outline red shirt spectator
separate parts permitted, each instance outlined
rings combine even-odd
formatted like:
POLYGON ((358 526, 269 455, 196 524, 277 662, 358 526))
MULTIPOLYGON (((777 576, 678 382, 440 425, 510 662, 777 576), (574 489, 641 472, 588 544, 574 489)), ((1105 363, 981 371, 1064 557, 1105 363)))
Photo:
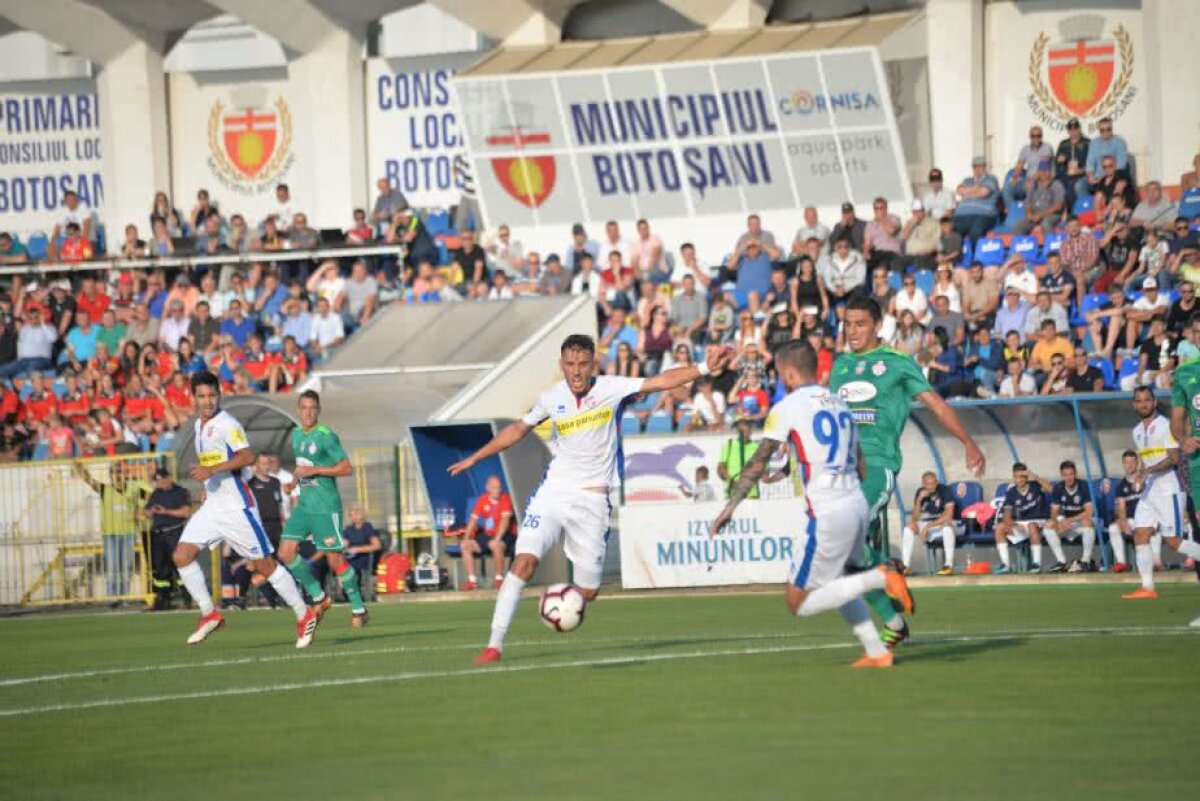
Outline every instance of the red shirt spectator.
POLYGON ((61 260, 68 262, 79 262, 89 260, 94 256, 94 248, 88 240, 76 234, 65 239, 59 251, 61 260))
POLYGON ((33 425, 47 421, 51 414, 57 413, 58 407, 57 396, 51 391, 39 390, 35 389, 27 398, 23 407, 23 418, 26 423, 33 425))
POLYGON ((79 424, 83 422, 92 409, 90 398, 80 390, 75 389, 65 393, 58 403, 58 411, 70 424, 79 424))
POLYGON ((89 371, 94 371, 97 375, 102 375, 106 374, 116 378, 120 371, 120 362, 115 356, 108 356, 101 364, 95 356, 89 360, 86 365, 89 371))
POLYGON ((303 378, 307 372, 307 360, 305 355, 302 350, 297 349, 293 354, 281 354, 280 363, 285 371, 288 375, 293 383, 303 378))
POLYGON ((15 419, 20 410, 20 402, 18 394, 6 386, 0 385, 0 422, 9 422, 15 419))
POLYGON ((119 391, 115 391, 108 392, 102 389, 97 389, 92 398, 92 407, 95 409, 103 408, 107 409, 113 417, 118 417, 122 412, 124 400, 122 395, 119 391))
POLYGON ((171 352, 168 348, 164 347, 159 350, 156 359, 156 370, 160 377, 165 381, 176 371, 176 365, 171 352))
POLYGON ((100 291, 87 292, 88 287, 85 286, 84 291, 75 297, 76 311, 84 311, 88 313, 91 320, 96 322, 100 321, 103 314, 111 305, 111 300, 108 295, 100 291))
POLYGON ((126 396, 124 405, 125 417, 130 420, 140 420, 146 418, 155 421, 161 420, 165 414, 162 402, 155 396, 143 390, 126 396))
POLYGON ((480 528, 491 537, 514 533, 516 524, 512 500, 508 493, 502 491, 498 498, 493 499, 489 494, 485 493, 479 497, 474 506, 471 516, 477 519, 480 528), (500 531, 502 517, 505 513, 509 515, 507 530, 500 531))
POLYGON ((173 410, 183 416, 190 416, 195 410, 194 400, 190 385, 183 373, 176 373, 167 387, 164 394, 173 410))
POLYGON ((828 385, 834 361, 834 353, 826 348, 822 347, 817 352, 817 372, 816 377, 817 383, 824 385, 828 385))
POLYGON ((248 349, 244 353, 244 361, 242 366, 255 381, 263 381, 267 380, 268 374, 274 362, 270 355, 260 350, 248 349))
POLYGON ((73 431, 70 427, 63 424, 61 418, 55 416, 47 435, 49 446, 49 458, 56 458, 71 457, 75 455, 75 449, 76 439, 73 431))

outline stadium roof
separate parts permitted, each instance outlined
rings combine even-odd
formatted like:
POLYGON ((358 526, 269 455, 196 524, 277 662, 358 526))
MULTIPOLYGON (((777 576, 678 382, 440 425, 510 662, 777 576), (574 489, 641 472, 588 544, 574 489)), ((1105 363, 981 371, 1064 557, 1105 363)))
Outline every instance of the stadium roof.
POLYGON ((918 12, 903 11, 862 16, 849 19, 790 25, 778 25, 742 30, 700 31, 674 34, 588 41, 571 41, 549 46, 513 46, 496 49, 470 67, 459 72, 460 77, 593 69, 671 62, 681 62, 877 45, 918 17, 918 12))

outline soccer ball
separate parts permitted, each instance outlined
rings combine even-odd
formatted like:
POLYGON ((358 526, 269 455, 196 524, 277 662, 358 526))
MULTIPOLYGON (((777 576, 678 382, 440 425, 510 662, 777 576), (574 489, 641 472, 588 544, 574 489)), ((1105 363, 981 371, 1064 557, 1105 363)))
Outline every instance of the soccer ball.
POLYGON ((586 605, 586 601, 580 590, 571 584, 559 583, 547 587, 541 595, 540 606, 541 619, 548 627, 563 633, 577 629, 583 622, 586 605))

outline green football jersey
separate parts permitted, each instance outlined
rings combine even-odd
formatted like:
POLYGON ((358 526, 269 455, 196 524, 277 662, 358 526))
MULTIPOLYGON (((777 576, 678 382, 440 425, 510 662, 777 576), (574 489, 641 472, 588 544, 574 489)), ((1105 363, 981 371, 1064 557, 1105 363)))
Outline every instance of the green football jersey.
POLYGON ((881 346, 861 354, 843 353, 836 358, 831 377, 831 386, 848 404, 859 427, 861 448, 869 466, 878 465, 898 472, 903 464, 899 441, 909 415, 912 399, 932 388, 921 369, 912 357, 890 348, 881 346))
MULTIPOLYGON (((1172 399, 1171 404, 1173 408, 1181 408, 1185 410, 1188 424, 1186 432, 1189 436, 1200 437, 1200 358, 1193 358, 1178 365, 1173 377, 1172 399)), ((1188 457, 1195 462, 1200 461, 1200 450, 1188 457)))
MULTIPOLYGON (((310 431, 304 431, 299 425, 292 430, 292 446, 297 466, 333 467, 347 456, 338 436, 327 426, 319 424, 310 431)), ((341 510, 341 501, 334 478, 326 476, 299 478, 300 498, 297 506, 298 510, 326 512, 341 510)))

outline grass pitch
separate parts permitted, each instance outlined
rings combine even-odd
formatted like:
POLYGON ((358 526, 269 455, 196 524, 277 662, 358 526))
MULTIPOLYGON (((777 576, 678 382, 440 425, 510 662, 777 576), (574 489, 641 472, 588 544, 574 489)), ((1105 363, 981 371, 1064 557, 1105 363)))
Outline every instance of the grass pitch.
POLYGON ((593 605, 583 629, 560 636, 539 625, 534 601, 524 601, 500 667, 476 669, 470 661, 487 637, 491 600, 438 604, 379 604, 367 629, 351 632, 345 605, 331 610, 309 651, 296 652, 290 612, 229 613, 227 627, 202 646, 185 647, 192 614, 46 615, 0 621, 0 799, 37 799, 344 799, 768 799, 1168 799, 1194 797, 1200 777, 1197 667, 1200 663, 1200 631, 1185 628, 1200 611, 1200 587, 1164 585, 1157 602, 1121 602, 1122 586, 948 588, 919 592, 914 638, 891 671, 851 671, 847 666, 859 653, 836 613, 802 621, 788 617, 779 594, 605 599, 593 605))

